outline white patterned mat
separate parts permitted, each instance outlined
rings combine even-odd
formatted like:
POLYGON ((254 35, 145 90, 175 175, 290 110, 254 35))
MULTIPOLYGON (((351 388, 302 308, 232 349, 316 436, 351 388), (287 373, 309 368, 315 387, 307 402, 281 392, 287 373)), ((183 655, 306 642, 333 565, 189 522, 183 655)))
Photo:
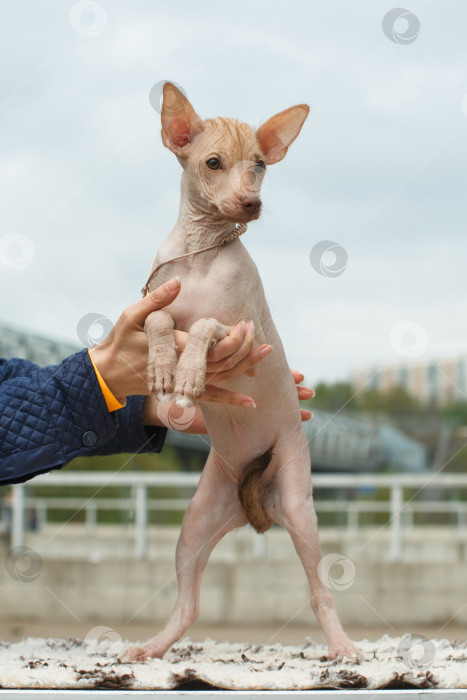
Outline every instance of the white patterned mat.
POLYGON ((118 656, 130 643, 117 640, 102 639, 86 641, 30 638, 14 644, 0 643, 0 688, 91 689, 175 689, 290 690, 324 688, 363 689, 418 687, 423 688, 467 688, 467 642, 453 643, 446 640, 430 640, 407 636, 396 638, 385 636, 376 642, 363 641, 358 643, 365 657, 361 662, 331 661, 325 657, 325 647, 308 639, 303 646, 262 645, 218 643, 208 639, 201 643, 192 643, 188 638, 176 644, 163 659, 155 659, 141 663, 119 663, 118 656))

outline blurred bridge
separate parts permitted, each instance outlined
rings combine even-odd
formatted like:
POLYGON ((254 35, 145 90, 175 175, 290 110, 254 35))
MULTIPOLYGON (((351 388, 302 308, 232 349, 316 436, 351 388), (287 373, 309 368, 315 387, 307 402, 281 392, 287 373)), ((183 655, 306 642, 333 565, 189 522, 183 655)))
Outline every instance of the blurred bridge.
MULTIPOLYGON (((377 472, 390 468, 408 472, 423 472, 427 467, 426 448, 419 442, 407 436, 399 430, 385 423, 377 422, 368 422, 364 420, 337 415, 327 411, 313 409, 314 419, 302 424, 310 447, 310 453, 314 472, 377 472)), ((169 430, 167 443, 188 456, 192 451, 209 452, 210 442, 207 435, 200 436, 169 430)))
MULTIPOLYGON (((425 447, 419 442, 409 437, 399 430, 388 424, 335 414, 320 410, 314 410, 314 418, 303 425, 310 447, 310 452, 314 471, 323 472, 375 472, 390 468, 407 472, 420 472, 427 468, 427 457, 425 447)), ((40 365, 56 364, 69 355, 79 350, 80 346, 55 340, 36 334, 6 326, 0 325, 0 357, 6 358, 19 357, 30 360, 40 365)), ((208 453, 210 446, 209 437, 192 435, 170 430, 166 443, 176 448, 182 456, 193 452, 208 453)))
POLYGON ((51 339, 47 337, 24 330, 21 330, 0 324, 0 358, 9 359, 15 357, 29 360, 39 365, 43 366, 51 364, 57 364, 66 357, 82 349, 77 345, 72 344, 51 339))

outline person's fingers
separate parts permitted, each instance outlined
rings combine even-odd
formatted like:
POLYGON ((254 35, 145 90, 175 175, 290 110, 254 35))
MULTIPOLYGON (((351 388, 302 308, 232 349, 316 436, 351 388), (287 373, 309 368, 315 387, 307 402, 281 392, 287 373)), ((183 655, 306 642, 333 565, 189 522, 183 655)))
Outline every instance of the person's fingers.
POLYGON ((201 410, 197 403, 195 409, 195 414, 192 421, 189 425, 183 432, 193 434, 207 434, 207 430, 201 410))
POLYGON ((246 375, 250 377, 253 377, 257 375, 257 365, 255 365, 246 370, 245 373, 246 375))
POLYGON ((198 401, 206 401, 254 408, 256 405, 253 399, 248 395, 221 388, 208 384, 206 384, 204 393, 198 401))
POLYGON ((248 355, 234 368, 235 374, 243 372, 244 373, 251 377, 256 375, 257 371, 257 366, 260 361, 270 353, 273 349, 272 345, 263 344, 252 349, 248 355))
MULTIPOLYGON (((205 390, 199 401, 204 401, 248 407, 255 407, 254 401, 250 396, 209 385, 205 385, 205 390)), ((201 410, 198 402, 195 407, 195 414, 189 425, 184 429, 183 433, 198 434, 207 434, 207 430, 201 410)))
MULTIPOLYGON (((208 362, 208 371, 221 371, 233 368, 249 351, 253 345, 254 341, 254 331, 249 323, 244 324, 240 324, 240 329, 236 330, 235 337, 237 339, 237 348, 232 350, 228 355, 224 355, 224 358, 216 361, 214 366, 212 368, 208 362), (241 343, 238 343, 239 338, 241 343), (241 338, 239 337, 241 332, 241 338)), ((226 337, 219 345, 227 340, 226 337)))
POLYGON ((313 417, 313 413, 311 411, 304 409, 300 409, 300 414, 302 423, 303 422, 305 422, 309 420, 313 417))
MULTIPOLYGON (((315 397, 315 391, 308 387, 297 387, 298 393, 300 399, 307 399, 315 397), (307 393, 302 392, 304 389, 307 393)), ((304 380, 304 375, 296 370, 291 368, 290 370, 292 374, 294 380, 297 385, 304 380)))
POLYGON ((315 393, 314 390, 308 387, 300 386, 296 386, 299 400, 306 400, 314 397, 315 393))
POLYGON ((235 368, 235 374, 239 373, 236 368, 237 364, 242 361, 252 348, 254 343, 254 324, 251 322, 246 324, 245 333, 241 347, 236 351, 223 360, 219 361, 216 368, 209 367, 207 371, 212 372, 210 371, 220 372, 227 371, 235 368))
POLYGON ((182 352, 185 348, 188 337, 188 333, 183 331, 174 330, 175 343, 179 352, 182 352))
POLYGON ((215 362, 222 360, 238 350, 239 350, 242 344, 245 333, 245 329, 246 325, 245 322, 240 322, 232 327, 228 336, 216 344, 209 352, 207 356, 208 363, 215 362))
POLYGON ((255 347, 234 367, 229 370, 224 370, 220 369, 216 372, 208 374, 208 378, 210 382, 224 381, 233 376, 243 373, 245 373, 256 365, 273 350, 272 346, 263 344, 255 347))
POLYGON ((298 371, 294 369, 290 368, 290 370, 294 379, 295 383, 298 384, 304 380, 304 375, 298 371))
POLYGON ((144 325, 145 318, 152 312, 161 309, 173 302, 180 290, 181 281, 179 277, 173 278, 150 293, 145 297, 126 309, 127 317, 139 325, 144 325))

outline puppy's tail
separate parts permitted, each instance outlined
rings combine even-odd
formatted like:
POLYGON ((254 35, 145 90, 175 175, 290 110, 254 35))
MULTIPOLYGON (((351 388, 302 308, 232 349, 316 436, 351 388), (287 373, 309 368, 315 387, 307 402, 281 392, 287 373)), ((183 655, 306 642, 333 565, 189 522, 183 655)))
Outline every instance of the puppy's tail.
POLYGON ((258 533, 263 533, 270 528, 273 522, 267 515, 262 505, 258 492, 259 482, 264 472, 270 463, 272 456, 272 446, 265 453, 256 458, 245 467, 238 486, 238 496, 244 513, 250 523, 258 533))

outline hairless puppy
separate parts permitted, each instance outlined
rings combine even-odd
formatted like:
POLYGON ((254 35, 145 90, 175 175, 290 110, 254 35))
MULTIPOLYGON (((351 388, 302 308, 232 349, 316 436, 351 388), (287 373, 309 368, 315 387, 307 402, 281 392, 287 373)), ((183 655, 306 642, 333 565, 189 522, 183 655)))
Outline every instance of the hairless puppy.
POLYGON ((263 533, 275 522, 288 530, 309 582, 311 606, 326 636, 330 657, 356 657, 359 653, 342 628, 330 593, 317 574, 321 553, 312 493, 310 454, 301 424, 296 389, 288 366, 282 344, 272 320, 257 267, 239 238, 248 223, 260 217, 261 203, 259 192, 266 167, 282 160, 304 124, 309 111, 308 105, 296 105, 274 116, 256 130, 234 119, 220 118, 201 120, 186 97, 171 83, 164 84, 161 140, 176 156, 183 169, 181 184, 181 201, 178 221, 158 252, 147 289, 152 289, 178 274, 181 278, 181 293, 170 306, 149 316, 145 326, 151 351, 148 372, 150 392, 157 392, 160 400, 174 397, 180 407, 197 400, 204 390, 207 351, 242 319, 252 319, 256 342, 272 344, 274 351, 259 364, 255 377, 240 375, 226 381, 227 387, 254 397, 256 410, 203 403, 202 410, 212 446, 196 492, 186 512, 176 550, 178 596, 172 616, 163 631, 145 645, 126 650, 123 660, 140 660, 162 656, 198 617, 201 579, 212 550, 225 534, 250 522, 257 532, 263 533), (178 360, 173 328, 189 332, 186 348, 178 360))

